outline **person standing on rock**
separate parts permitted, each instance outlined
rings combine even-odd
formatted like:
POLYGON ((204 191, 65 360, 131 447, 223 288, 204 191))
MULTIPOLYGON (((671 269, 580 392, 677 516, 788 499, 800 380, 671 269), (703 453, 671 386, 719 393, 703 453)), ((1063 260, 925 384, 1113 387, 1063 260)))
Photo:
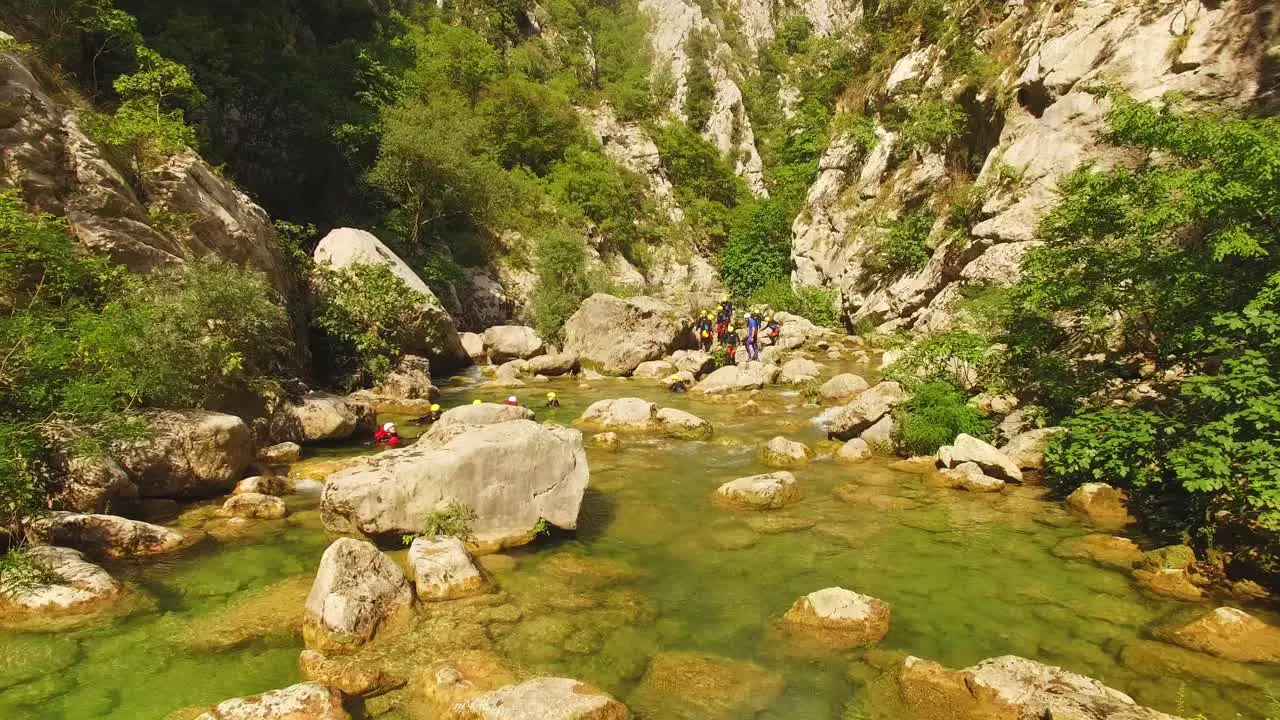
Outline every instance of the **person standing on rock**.
POLYGON ((388 447, 394 448, 400 446, 402 442, 395 424, 391 422, 387 422, 374 435, 374 440, 375 444, 384 444, 388 447))
POLYGON ((780 334, 781 324, 770 314, 765 323, 764 328, 765 336, 771 340, 771 345, 776 345, 780 334))
POLYGON ((713 320, 713 315, 710 311, 699 317, 695 327, 701 349, 705 352, 710 352, 714 338, 713 333, 714 329, 713 320))
POLYGON ((739 342, 739 337, 733 327, 728 327, 723 338, 723 343, 730 363, 736 364, 736 349, 739 342))
POLYGON ((745 346, 749 360, 759 360, 759 336, 760 318, 754 313, 747 315, 747 320, 745 342, 745 346))

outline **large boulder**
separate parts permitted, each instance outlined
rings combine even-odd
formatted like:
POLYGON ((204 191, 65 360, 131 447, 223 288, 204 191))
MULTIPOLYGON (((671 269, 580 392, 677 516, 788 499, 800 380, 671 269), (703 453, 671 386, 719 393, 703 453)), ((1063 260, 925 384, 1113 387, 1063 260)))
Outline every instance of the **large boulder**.
POLYGON ((218 512, 219 516, 249 519, 279 519, 285 517, 287 511, 285 503, 277 496, 254 492, 246 492, 233 495, 224 502, 218 512))
POLYGON ((352 538, 340 538, 332 543, 323 554, 304 609, 303 635, 307 648, 330 652, 350 652, 372 639, 378 630, 403 618, 411 608, 413 599, 409 583, 399 565, 376 548, 372 543, 352 538))
POLYGON ((948 717, 999 720, 1018 720, 1036 718, 1105 718, 1109 720, 1178 720, 1173 717, 1138 705, 1128 696, 1093 679, 1012 655, 989 659, 963 670, 951 670, 932 662, 913 657, 906 658, 898 676, 901 698, 913 717, 926 718, 948 717))
POLYGON ((822 385, 819 389, 819 394, 823 400, 832 401, 840 401, 849 399, 869 389, 869 383, 861 376, 851 373, 843 373, 833 377, 822 385))
POLYGON ((427 515, 453 502, 468 507, 477 514, 472 528, 477 547, 489 549, 527 543, 534 537, 534 529, 543 520, 562 529, 575 529, 589 474, 580 431, 523 419, 488 425, 458 427, 446 441, 422 443, 385 453, 365 463, 328 476, 320 502, 324 527, 337 533, 361 533, 374 537, 421 532, 427 515))
POLYGON ((322 392, 310 392, 300 398, 286 402, 274 413, 271 422, 271 434, 276 441, 301 443, 347 439, 357 432, 372 432, 375 421, 375 415, 372 406, 351 398, 322 392))
POLYGON ((533 328, 514 325, 488 327, 482 334, 485 350, 491 363, 500 364, 513 359, 528 359, 541 354, 546 344, 533 328))
POLYGON ((499 403, 464 404, 444 411, 439 419, 433 423, 430 429, 423 437, 427 442, 439 442, 446 441, 458 433, 472 426, 489 425, 517 420, 534 420, 535 412, 527 407, 507 405, 499 403))
POLYGON ((463 366, 469 362, 469 357, 462 344, 453 320, 439 300, 422 279, 398 256, 369 232, 351 228, 337 228, 328 233, 315 248, 313 259, 318 265, 328 264, 338 271, 356 265, 382 265, 388 267, 418 298, 425 323, 418 334, 419 340, 403 350, 427 353, 447 367, 463 366))
POLYGON ((1083 484, 1070 494, 1067 499, 1068 506, 1085 515, 1094 523, 1104 527, 1119 527, 1136 522, 1128 511, 1128 497, 1124 492, 1104 483, 1092 482, 1083 484))
POLYGON ((411 543, 407 559, 417 598, 426 601, 450 600, 469 596, 482 592, 484 585, 484 578, 476 567, 461 540, 454 537, 441 537, 437 538, 417 537, 411 543))
POLYGON ((942 469, 941 474, 947 481, 949 487, 974 492, 1000 492, 1005 486, 1005 481, 999 478, 994 478, 985 474, 980 466, 973 462, 965 462, 956 465, 952 468, 942 469))
POLYGON ((103 513, 117 498, 132 498, 138 496, 138 488, 115 460, 105 456, 73 457, 65 460, 62 480, 52 498, 54 508, 86 513, 103 513))
POLYGON ((777 365, 763 363, 756 361, 749 361, 740 365, 730 365, 722 367, 707 375, 692 389, 695 393, 713 394, 759 389, 776 382, 782 370, 777 365))
POLYGON ((317 682, 306 682, 256 695, 223 701, 210 710, 198 716, 194 720, 350 720, 350 715, 343 709, 341 693, 325 684, 317 682))
POLYGON ((83 554, 75 549, 51 546, 39 546, 27 549, 27 557, 45 569, 48 574, 46 581, 35 585, 13 588, 0 594, 0 616, 10 615, 47 617, 51 616, 92 614, 110 606, 120 595, 121 585, 100 567, 85 560, 83 554))
POLYGON ((643 296, 621 299, 607 294, 597 293, 588 298, 564 325, 565 352, 577 353, 582 364, 606 374, 628 375, 642 362, 659 359, 675 350, 695 346, 691 322, 687 314, 660 300, 643 296))
POLYGON ((588 407, 578 419, 576 423, 591 430, 632 431, 647 431, 653 429, 657 421, 656 417, 658 410, 656 404, 640 398, 630 397, 626 398, 599 400, 588 407))
POLYGON ((633 372, 633 377, 653 379, 662 379, 675 372, 676 368, 674 364, 665 360, 652 360, 639 363, 633 372))
POLYGON ((374 398, 388 400, 436 400, 439 396, 439 390, 433 385, 430 373, 430 361, 424 357, 413 355, 405 355, 400 360, 395 369, 380 381, 370 392, 374 398))
POLYGON ((712 371, 715 365, 715 359, 710 353, 699 350, 678 350, 672 355, 671 360, 677 371, 690 373, 696 378, 712 371))
POLYGON ((816 591, 798 599, 782 618, 787 625, 817 632, 825 642, 843 647, 858 647, 877 643, 889 632, 891 619, 891 607, 881 600, 838 587, 832 587, 816 591))
POLYGON ((629 720, 632 714, 626 707, 603 691, 576 680, 552 677, 538 677, 516 685, 507 686, 484 693, 455 705, 450 710, 447 720, 629 720))
POLYGON ((171 553, 184 547, 185 537, 178 532, 162 526, 111 515, 54 512, 37 519, 28 530, 34 541, 76 549, 96 558, 124 558, 141 557, 171 553))
POLYGON ((526 372, 532 375, 541 375, 551 377, 565 375, 573 372, 578 368, 579 362, 577 353, 564 352, 554 354, 540 355, 529 359, 526 368, 526 372))
POLYGON ((776 509, 799 500, 800 492, 795 477, 790 472, 780 471, 771 473, 744 477, 723 484, 716 490, 716 500, 730 506, 758 510, 776 509))
POLYGON ((482 335, 472 332, 465 332, 460 334, 460 343, 467 354, 472 360, 478 361, 486 358, 484 340, 482 335))
POLYGON ((380 664, 368 662, 357 656, 329 656, 314 650, 303 650, 298 657, 299 673, 304 680, 322 683, 340 691, 343 695, 353 697, 377 695, 403 684, 403 680, 388 673, 380 664))
POLYGON ((871 448, 867 442, 860 438, 855 438, 843 444, 835 454, 834 458, 835 462, 842 464, 856 464, 864 461, 870 458, 872 454, 871 448))
POLYGON ((232 488, 252 459, 253 449, 249 428, 241 418, 221 413, 193 411, 162 411, 149 413, 144 417, 150 429, 150 437, 144 440, 126 444, 116 449, 115 457, 143 497, 194 498, 206 497, 227 492, 232 488))
POLYGON ((660 432, 669 437, 685 440, 709 440, 713 435, 714 430, 710 422, 692 414, 675 408, 660 408, 654 417, 660 432))
POLYGON ((816 380, 820 374, 820 370, 816 363, 806 358, 793 358, 782 365, 779 381, 785 384, 798 384, 816 380))
POLYGON ((938 452, 938 463, 940 467, 951 468, 968 463, 976 464, 984 474, 1009 482, 1021 483, 1022 473, 1019 467, 1003 453, 984 441, 966 434, 962 433, 957 436, 953 445, 940 448, 938 452))
POLYGON ((1066 429, 1059 427, 1048 427, 1026 431, 1015 436, 999 450, 1015 465, 1024 470, 1042 470, 1044 466, 1044 453, 1050 439, 1055 435, 1062 433, 1066 429))
POLYGON ((775 436, 762 447, 760 453, 761 461, 766 465, 773 467, 792 467, 806 464, 814 454, 812 450, 802 443, 790 440, 782 436, 775 436))
POLYGON ((828 433, 830 437, 846 440, 856 437, 876 423, 896 406, 907 399, 908 395, 897 382, 883 381, 858 395, 854 400, 846 405, 830 408, 822 413, 813 420, 814 424, 828 433))
POLYGON ((1156 632, 1157 637, 1186 648, 1239 662, 1280 663, 1280 629, 1236 608, 1220 607, 1197 620, 1181 625, 1161 629, 1156 632))
POLYGON ((302 458, 301 446, 293 442, 280 442, 258 450, 258 459, 267 464, 289 464, 297 462, 302 458))

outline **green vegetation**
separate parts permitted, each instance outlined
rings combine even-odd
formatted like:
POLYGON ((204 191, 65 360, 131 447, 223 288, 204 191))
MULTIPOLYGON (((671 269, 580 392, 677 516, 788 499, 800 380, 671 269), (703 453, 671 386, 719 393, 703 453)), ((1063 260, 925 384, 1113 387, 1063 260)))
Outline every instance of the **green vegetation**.
POLYGON ((972 332, 953 331, 924 336, 902 347, 898 358, 885 369, 885 376, 900 383, 905 388, 912 391, 920 384, 940 380, 966 390, 995 389, 1000 384, 1000 358, 992 354, 990 341, 986 337, 972 332))
POLYGON ((454 537, 466 543, 474 539, 473 525, 478 516, 470 506, 452 500, 443 507, 428 513, 424 519, 422 532, 416 535, 403 535, 402 540, 405 545, 409 544, 417 537, 435 538, 442 537, 454 537))
POLYGON ((98 454, 111 440, 137 437, 141 430, 130 418, 130 411, 142 407, 206 407, 232 395, 253 389, 289 371, 294 351, 287 314, 262 276, 214 261, 197 261, 178 269, 138 277, 79 253, 63 222, 29 210, 13 192, 0 194, 0 295, 6 306, 0 322, 0 448, 0 525, 12 531, 20 527, 25 516, 42 511, 54 481, 59 454, 98 454))
POLYGON ((578 308, 582 300, 589 296, 592 290, 587 271, 587 249, 583 240, 578 236, 563 232, 551 233, 544 237, 536 249, 535 267, 538 277, 533 293, 530 309, 537 329, 542 337, 550 339, 560 339, 563 325, 578 308))
POLYGON ((802 316, 817 325, 838 330, 842 329, 838 290, 832 288, 805 286, 794 289, 788 279, 780 279, 767 284, 751 295, 746 305, 765 305, 775 311, 782 311, 802 316))
POLYGON ((900 275, 922 269, 932 254, 927 243, 935 222, 935 215, 925 207, 891 222, 886 229, 886 234, 863 259, 863 266, 873 273, 884 276, 900 275))
POLYGON ((907 111, 905 120, 900 129, 900 148, 944 151, 954 141, 962 135, 968 119, 966 114, 955 103, 944 100, 926 100, 916 104, 907 111))
POLYGON ((1280 213, 1280 124, 1274 119, 1241 119, 1214 113, 1184 114, 1167 105, 1143 105, 1117 94, 1110 120, 1113 143, 1160 157, 1133 170, 1083 168, 1061 184, 1062 201, 1044 221, 1039 233, 1048 243, 1026 256, 1024 281, 1013 289, 1006 370, 1012 384, 1044 403, 1069 429, 1049 449, 1047 478, 1065 493, 1082 482, 1101 479, 1133 492, 1147 529, 1170 536, 1184 536, 1200 549, 1218 548, 1216 556, 1233 572, 1274 581, 1280 568, 1280 270, 1277 259, 1280 213), (1157 394, 1143 405, 1107 407, 1108 388, 1129 386, 1133 367, 1146 361, 1155 368, 1148 376, 1157 394))
POLYGON ((893 416, 897 426, 894 439, 898 451, 908 456, 933 455, 941 446, 951 444, 958 434, 964 433, 981 438, 987 438, 993 423, 984 418, 978 410, 967 403, 968 395, 947 381, 931 380, 916 385, 909 400, 894 409, 893 416))
POLYGON ((783 281, 790 276, 791 225, 794 215, 784 203, 771 199, 742 203, 732 215, 729 238, 720 256, 721 274, 727 288, 736 296, 749 297, 771 284, 783 281))
POLYGON ((715 86, 711 76, 709 63, 715 51, 715 37, 708 31, 696 29, 688 35, 685 45, 685 51, 689 58, 688 67, 686 71, 686 94, 684 102, 684 110, 689 124, 694 130, 701 131, 705 129, 711 115, 714 102, 715 86))

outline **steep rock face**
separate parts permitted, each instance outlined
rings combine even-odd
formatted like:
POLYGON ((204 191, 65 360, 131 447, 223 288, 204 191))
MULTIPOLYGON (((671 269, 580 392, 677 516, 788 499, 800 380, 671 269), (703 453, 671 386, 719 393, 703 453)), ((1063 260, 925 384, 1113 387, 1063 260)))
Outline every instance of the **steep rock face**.
MULTIPOLYGON (((1085 0, 1065 6, 1030 9, 1022 4, 1006 4, 1006 16, 981 33, 979 45, 997 35, 1009 38, 1018 55, 1002 76, 1015 100, 1000 110, 989 97, 971 99, 982 111, 970 111, 986 137, 965 138, 968 149, 986 155, 974 184, 987 188, 979 219, 967 237, 941 241, 946 234, 935 226, 933 255, 920 270, 901 276, 879 275, 864 262, 886 232, 878 222, 906 208, 937 201, 948 184, 948 165, 941 154, 903 148, 895 133, 876 127, 877 142, 869 150, 848 137, 837 137, 820 160, 818 176, 793 227, 793 284, 838 287, 848 318, 935 331, 950 324, 960 285, 982 282, 1005 286, 1018 280, 1021 255, 1038 244, 1036 224, 1053 205, 1058 181, 1087 159, 1107 168, 1126 161, 1125 154, 1101 142, 1110 101, 1086 92, 1096 80, 1111 79, 1139 100, 1152 100, 1170 91, 1181 92, 1190 102, 1213 101, 1239 106, 1260 98, 1264 45, 1254 35, 1261 3, 1163 3, 1154 9, 1108 0, 1085 0), (1179 53, 1174 47, 1175 36, 1186 33, 1186 43, 1179 53)), ((912 99, 913 88, 938 86, 946 59, 940 47, 915 47, 895 64, 876 95, 884 100, 912 99)), ((943 97, 957 90, 942 88, 943 97)))
POLYGON ((673 187, 661 162, 658 148, 652 139, 638 123, 620 121, 609 104, 602 104, 595 109, 583 111, 586 126, 601 144, 606 155, 623 167, 640 175, 646 179, 650 193, 659 203, 672 221, 679 222, 684 218, 684 214, 676 202, 673 187))
POLYGON ((669 60, 671 74, 676 86, 670 108, 680 118, 684 118, 684 104, 687 93, 686 73, 691 60, 684 49, 687 39, 696 29, 710 33, 716 38, 716 46, 709 64, 715 91, 711 116, 703 133, 725 156, 734 159, 736 173, 743 177, 751 191, 757 195, 767 195, 763 177, 763 165, 756 146, 752 128, 736 78, 739 73, 730 60, 733 51, 720 38, 719 30, 691 0, 640 0, 640 9, 653 17, 650 41, 656 58, 669 60))
POLYGON ((0 53, 0 148, 0 188, 16 187, 32 207, 66 218, 74 236, 87 250, 107 256, 136 272, 144 272, 211 255, 236 264, 261 270, 279 291, 288 292, 291 283, 279 246, 277 235, 266 212, 209 167, 200 157, 188 151, 171 157, 159 167, 140 173, 127 167, 87 133, 76 111, 63 102, 57 85, 40 66, 14 53, 0 53), (181 218, 184 222, 157 224, 152 213, 181 218))

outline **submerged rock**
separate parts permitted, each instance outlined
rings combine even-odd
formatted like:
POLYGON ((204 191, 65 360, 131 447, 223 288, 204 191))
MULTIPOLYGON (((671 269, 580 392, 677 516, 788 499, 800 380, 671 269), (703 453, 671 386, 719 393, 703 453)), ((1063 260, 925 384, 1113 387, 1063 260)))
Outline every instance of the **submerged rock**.
POLYGON ((408 582, 399 566, 371 543, 351 538, 340 538, 331 544, 323 554, 317 574, 305 604, 303 634, 307 648, 324 651, 349 652, 372 639, 376 631, 395 621, 411 609, 412 593, 408 582))
POLYGON ((737 479, 721 485, 716 492, 716 499, 728 505, 759 510, 779 508, 798 500, 800 496, 799 488, 793 475, 785 470, 772 473, 750 476, 737 479))
POLYGON ((641 682, 628 700, 642 717, 662 718, 666 720, 739 720, 753 716, 771 706, 784 690, 784 679, 780 674, 750 662, 711 655, 683 652, 661 652, 653 656, 641 682))
POLYGON ((287 511, 284 501, 276 496, 252 492, 234 494, 226 500, 217 513, 222 517, 236 517, 250 519, 279 519, 285 517, 287 511))
POLYGON ((1267 680, 1254 669, 1245 664, 1230 661, 1165 643, 1149 640, 1134 640, 1125 644, 1120 653, 1120 661, 1126 667, 1142 675, 1161 677, 1173 676, 1198 681, 1208 681, 1213 683, 1259 689, 1266 686, 1267 680))
POLYGON ((541 519, 563 529, 575 529, 589 474, 581 432, 560 426, 538 424, 527 419, 486 425, 453 427, 452 437, 382 453, 369 461, 328 476, 320 504, 325 528, 336 533, 361 533, 373 537, 421 532, 426 516, 453 502, 469 508, 477 514, 472 527, 477 548, 494 549, 530 542, 541 519))
POLYGON ((856 374, 850 373, 843 373, 833 377, 822 385, 819 389, 819 394, 823 400, 832 401, 841 401, 849 399, 867 390, 870 386, 864 378, 856 374))
POLYGON ((1157 637, 1188 649, 1239 662, 1280 663, 1280 629, 1236 608, 1219 607, 1203 617, 1183 625, 1165 628, 1155 631, 1157 637))
POLYGON ((797 600, 784 616, 783 621, 790 626, 819 631, 822 640, 840 647, 858 647, 877 643, 889 632, 891 619, 891 609, 888 604, 878 599, 838 587, 833 587, 813 592, 797 600))
POLYGON ((1188 602, 1193 602, 1202 599, 1204 595, 1204 591, 1193 582, 1187 570, 1170 568, 1153 570, 1139 569, 1133 572, 1134 579, 1143 587, 1157 594, 1188 602))
POLYGON ((615 451, 619 449, 620 445, 620 439, 616 432, 604 432, 593 435, 590 442, 595 446, 608 451, 615 451))
POLYGON ((980 468, 983 474, 1008 482, 1021 483, 1022 473, 1019 467, 1001 452, 989 444, 975 437, 962 433, 956 437, 954 444, 940 448, 938 452, 939 467, 952 468, 965 463, 974 463, 980 468))
POLYGON ((1103 565, 1126 569, 1132 568, 1134 563, 1142 557, 1142 552, 1137 545, 1128 539, 1104 534, 1097 533, 1064 540, 1057 544, 1053 550, 1055 556, 1071 559, 1088 559, 1103 565))
POLYGON ((341 694, 329 686, 318 682, 305 682, 288 687, 251 696, 226 700, 196 718, 196 720, 350 720, 350 716, 343 708, 341 694))
POLYGON ((409 549, 407 559, 417 598, 426 601, 450 600, 481 593, 484 588, 484 578, 473 562, 462 541, 452 537, 431 538, 419 537, 414 539, 409 549))
POLYGON ((231 490, 250 462, 253 452, 249 427, 237 416, 205 411, 160 411, 146 414, 145 419, 152 433, 146 440, 121 446, 116 453, 116 459, 136 485, 141 497, 200 498, 221 494, 231 490))
POLYGON ((539 677, 519 684, 503 687, 477 696, 452 706, 448 717, 452 720, 563 720, 629 720, 632 714, 626 707, 601 690, 572 679, 549 677, 539 677))
POLYGON ((172 553, 184 547, 185 537, 180 533, 166 527, 112 515, 54 512, 37 519, 28 530, 32 537, 37 541, 82 551, 95 558, 121 558, 140 557, 172 553))
POLYGON ((1186 545, 1176 544, 1158 548, 1142 553, 1140 558, 1135 561, 1133 568, 1144 570, 1183 570, 1195 564, 1196 557, 1193 549, 1186 545))
POLYGON ((776 436, 767 442, 760 451, 761 461, 766 465, 774 467, 792 467, 807 464, 814 453, 809 447, 801 443, 793 441, 781 436, 776 436))
POLYGON ((686 440, 709 440, 713 435, 714 431, 711 423, 690 413, 672 408, 663 408, 657 411, 655 418, 662 434, 674 438, 686 440))
POLYGON ((855 438, 843 444, 834 456, 835 462, 843 464, 856 464, 871 458, 872 452, 868 442, 860 438, 855 438))
POLYGON ((299 656, 299 673, 306 680, 322 683, 338 690, 344 695, 354 697, 372 695, 388 690, 402 684, 390 677, 379 667, 362 659, 343 657, 330 657, 313 650, 303 650, 299 656))
POLYGON ((1105 483, 1092 482, 1083 484, 1069 495, 1067 499, 1068 506, 1085 515, 1094 523, 1106 527, 1119 527, 1136 522, 1128 511, 1128 498, 1126 494, 1105 483))
POLYGON ((623 299, 597 292, 586 300, 564 325, 565 351, 576 353, 584 366, 590 366, 608 375, 628 375, 642 362, 660 359, 674 350, 694 346, 696 342, 691 330, 691 321, 685 313, 661 300, 643 296, 623 299))

